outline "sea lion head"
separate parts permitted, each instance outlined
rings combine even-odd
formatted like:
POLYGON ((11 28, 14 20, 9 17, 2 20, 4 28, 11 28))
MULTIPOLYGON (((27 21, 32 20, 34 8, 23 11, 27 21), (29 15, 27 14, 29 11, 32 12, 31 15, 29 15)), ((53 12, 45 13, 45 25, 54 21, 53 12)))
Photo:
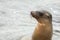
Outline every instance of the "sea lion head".
POLYGON ((44 23, 48 22, 51 22, 52 20, 52 15, 47 11, 43 10, 41 11, 31 11, 31 13, 32 17, 33 17, 39 22, 46 22, 44 23))

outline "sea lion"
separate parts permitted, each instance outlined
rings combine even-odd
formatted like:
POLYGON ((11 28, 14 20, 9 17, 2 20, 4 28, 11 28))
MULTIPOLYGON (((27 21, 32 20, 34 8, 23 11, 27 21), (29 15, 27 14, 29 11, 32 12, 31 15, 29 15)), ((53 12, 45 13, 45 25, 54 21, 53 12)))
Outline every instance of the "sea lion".
POLYGON ((31 11, 31 13, 32 17, 36 19, 38 23, 37 22, 37 26, 36 26, 34 31, 32 35, 32 40, 52 40, 53 29, 52 26, 52 17, 51 13, 47 12, 49 11, 41 10, 43 11, 31 11))

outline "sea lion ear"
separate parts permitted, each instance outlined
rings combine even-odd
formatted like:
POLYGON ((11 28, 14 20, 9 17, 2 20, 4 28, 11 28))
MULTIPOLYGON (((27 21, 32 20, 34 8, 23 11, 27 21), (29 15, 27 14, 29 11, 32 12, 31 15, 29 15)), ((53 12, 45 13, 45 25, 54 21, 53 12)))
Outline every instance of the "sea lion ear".
POLYGON ((47 13, 44 14, 47 16, 49 16, 49 14, 47 13))
POLYGON ((49 18, 53 19, 52 18, 52 15, 53 14, 49 13, 49 18))
POLYGON ((48 12, 45 13, 45 14, 48 18, 52 18, 52 14, 48 12))
POLYGON ((50 15, 50 18, 52 18, 52 15, 50 15))

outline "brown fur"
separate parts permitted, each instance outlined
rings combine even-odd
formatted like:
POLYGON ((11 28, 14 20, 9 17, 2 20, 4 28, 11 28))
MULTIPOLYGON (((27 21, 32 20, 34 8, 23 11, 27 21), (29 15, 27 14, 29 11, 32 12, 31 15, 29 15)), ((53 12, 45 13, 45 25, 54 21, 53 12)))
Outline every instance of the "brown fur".
POLYGON ((32 36, 32 40, 51 40, 52 38, 52 31, 53 33, 52 28, 52 16, 49 12, 45 11, 39 12, 41 11, 32 11, 31 14, 34 18, 38 21, 37 26, 36 26, 32 36), (42 15, 43 13, 43 17, 42 15), (41 15, 41 13, 42 13, 42 14, 41 15))

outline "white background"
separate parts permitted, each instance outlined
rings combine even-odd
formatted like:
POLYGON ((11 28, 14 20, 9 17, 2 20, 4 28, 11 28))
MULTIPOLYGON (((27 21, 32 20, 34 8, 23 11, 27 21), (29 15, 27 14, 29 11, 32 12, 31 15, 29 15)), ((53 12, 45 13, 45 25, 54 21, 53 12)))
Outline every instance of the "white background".
MULTIPOLYGON (((42 8, 43 9, 48 10, 52 13, 53 17, 53 21, 54 19, 53 24, 53 29, 56 30, 58 30, 59 31, 60 29, 59 25, 60 27, 60 0, 0 0, 0 40, 19 40, 23 35, 27 34, 32 33, 37 22, 36 21, 36 20, 31 17, 30 12, 33 10, 38 10, 42 8)), ((57 38, 54 40, 59 40, 60 34, 60 32, 56 32, 54 30, 54 33, 55 33, 57 38)))

